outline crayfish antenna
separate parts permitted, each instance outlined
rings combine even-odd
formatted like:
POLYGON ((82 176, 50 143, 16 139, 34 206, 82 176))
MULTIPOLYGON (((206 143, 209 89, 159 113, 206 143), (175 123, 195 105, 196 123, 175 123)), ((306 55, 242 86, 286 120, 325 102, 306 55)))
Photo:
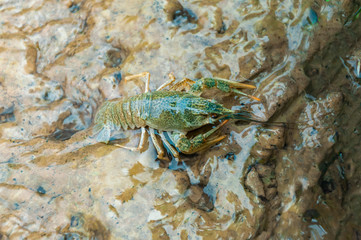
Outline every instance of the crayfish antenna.
POLYGON ((257 101, 261 101, 261 99, 251 95, 249 95, 243 92, 236 89, 232 89, 233 92, 241 95, 246 96, 257 101))

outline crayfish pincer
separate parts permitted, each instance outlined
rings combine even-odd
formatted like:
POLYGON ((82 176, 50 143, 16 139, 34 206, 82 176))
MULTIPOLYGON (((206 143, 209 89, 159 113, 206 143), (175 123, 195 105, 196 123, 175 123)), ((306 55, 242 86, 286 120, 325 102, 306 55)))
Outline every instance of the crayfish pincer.
POLYGON ((136 151, 143 150, 146 140, 147 128, 158 154, 158 158, 165 159, 165 154, 163 146, 159 141, 156 135, 159 135, 163 143, 170 151, 175 158, 179 158, 179 152, 186 154, 191 154, 207 148, 215 144, 227 136, 220 136, 216 137, 212 135, 230 119, 251 120, 250 115, 247 111, 234 111, 225 107, 218 103, 207 99, 200 96, 205 89, 216 88, 224 92, 232 92, 244 95, 259 101, 258 98, 248 95, 238 90, 242 88, 254 89, 255 86, 229 80, 216 78, 203 78, 196 80, 192 80, 185 78, 177 83, 173 74, 169 74, 170 80, 162 85, 156 91, 150 92, 149 87, 150 74, 146 72, 126 77, 125 81, 136 78, 147 77, 144 93, 132 97, 116 99, 105 101, 96 114, 94 124, 93 131, 98 134, 97 141, 108 143, 113 130, 122 130, 141 128, 141 136, 139 146, 135 148, 114 144, 117 146, 136 151), (187 137, 187 132, 197 129, 208 124, 218 124, 218 125, 205 133, 197 135, 191 139, 187 137))

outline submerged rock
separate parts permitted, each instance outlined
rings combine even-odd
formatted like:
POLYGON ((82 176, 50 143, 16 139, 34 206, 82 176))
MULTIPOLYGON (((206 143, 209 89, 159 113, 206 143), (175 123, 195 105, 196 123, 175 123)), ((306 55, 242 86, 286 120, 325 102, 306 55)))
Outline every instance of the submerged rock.
POLYGON ((263 184, 259 177, 258 173, 256 172, 254 168, 252 168, 252 170, 247 174, 245 184, 250 190, 252 193, 261 198, 265 198, 265 193, 263 184))
POLYGON ((1 1, 0 10, 0 238, 11 239, 202 239, 252 239, 357 238, 360 224, 360 166, 359 162, 360 128, 360 69, 359 65, 360 33, 359 7, 355 1, 214 1, 188 1, 166 0, 144 1, 1 1), (144 93, 144 80, 125 82, 124 76, 149 71, 151 75, 150 90, 154 90, 169 80, 168 75, 172 71, 178 81, 184 78, 218 77, 247 82, 258 88, 241 90, 262 99, 258 102, 246 97, 210 91, 204 95, 233 109, 249 111, 255 119, 270 123, 228 122, 219 133, 227 137, 213 147, 192 155, 184 155, 180 161, 158 161, 152 143, 141 153, 117 147, 113 143, 137 146, 139 129, 114 133, 108 145, 96 142, 91 130, 94 113, 104 100, 144 93), (287 122, 286 127, 278 125, 272 126, 272 122, 287 122))

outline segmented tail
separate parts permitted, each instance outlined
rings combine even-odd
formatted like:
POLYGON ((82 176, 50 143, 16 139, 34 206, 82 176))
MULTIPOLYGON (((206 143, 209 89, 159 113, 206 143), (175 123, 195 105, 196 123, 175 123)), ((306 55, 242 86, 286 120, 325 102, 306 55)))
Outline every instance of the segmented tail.
POLYGON ((97 142, 103 142, 108 143, 111 138, 112 131, 116 131, 123 130, 138 128, 144 126, 145 124, 144 120, 136 113, 140 112, 141 107, 137 101, 139 97, 142 97, 142 95, 134 97, 126 98, 109 100, 104 102, 100 107, 94 118, 93 135, 97 135, 97 142))

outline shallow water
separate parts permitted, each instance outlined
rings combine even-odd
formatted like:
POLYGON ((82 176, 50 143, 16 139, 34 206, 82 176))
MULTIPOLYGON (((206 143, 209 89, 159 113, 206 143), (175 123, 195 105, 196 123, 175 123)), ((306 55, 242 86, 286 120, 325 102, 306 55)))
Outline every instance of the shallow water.
MULTIPOLYGON (((361 237, 360 193, 361 167, 358 151, 360 140, 360 58, 360 1, 171 1, 98 1, 94 0, 72 1, 5 1, 0 4, 0 239, 270 239, 357 239, 361 237), (96 110, 105 100, 135 95, 145 91, 142 81, 124 81, 124 77, 149 70, 151 76, 150 89, 155 89, 168 80, 168 73, 173 72, 177 79, 188 78, 215 77, 246 81, 258 87, 256 91, 244 91, 260 98, 261 102, 238 96, 208 93, 206 97, 215 99, 233 110, 245 107, 260 120, 274 122, 287 122, 287 125, 265 125, 231 121, 220 131, 228 137, 208 150, 191 155, 182 155, 180 162, 159 160, 152 143, 141 153, 96 142, 91 129, 96 110)), ((134 147, 139 141, 140 130, 121 133, 124 143, 134 147)))

